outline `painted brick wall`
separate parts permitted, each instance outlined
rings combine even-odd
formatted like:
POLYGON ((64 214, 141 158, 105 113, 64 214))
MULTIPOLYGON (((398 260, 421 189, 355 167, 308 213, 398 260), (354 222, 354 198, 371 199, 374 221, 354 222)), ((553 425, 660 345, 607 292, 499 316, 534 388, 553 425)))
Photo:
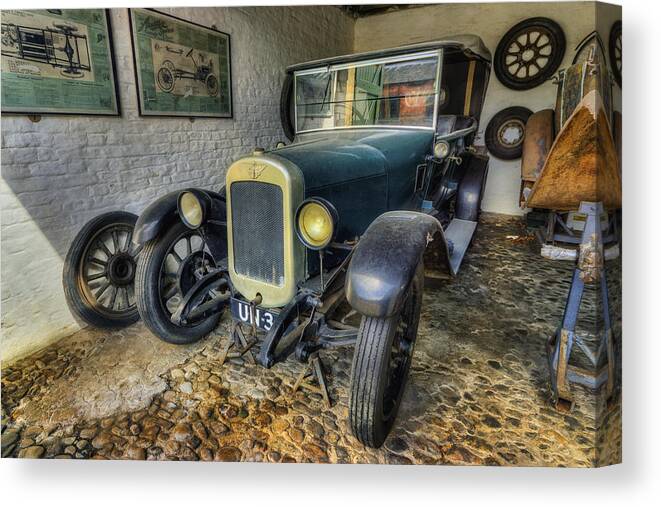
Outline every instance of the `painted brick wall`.
POLYGON ((8 361, 40 348, 78 329, 64 302, 60 280, 64 256, 73 237, 86 221, 103 212, 121 208, 138 214, 151 201, 169 191, 188 186, 220 187, 229 163, 259 146, 270 147, 284 138, 279 122, 279 94, 285 66, 296 62, 352 52, 354 21, 335 7, 262 7, 258 8, 196 8, 162 9, 180 17, 209 26, 213 24, 231 35, 234 119, 207 119, 139 118, 138 113, 127 11, 119 8, 111 12, 122 114, 122 118, 44 116, 39 123, 31 123, 26 116, 2 116, 2 177, 0 181, 1 215, 2 359, 8 361))

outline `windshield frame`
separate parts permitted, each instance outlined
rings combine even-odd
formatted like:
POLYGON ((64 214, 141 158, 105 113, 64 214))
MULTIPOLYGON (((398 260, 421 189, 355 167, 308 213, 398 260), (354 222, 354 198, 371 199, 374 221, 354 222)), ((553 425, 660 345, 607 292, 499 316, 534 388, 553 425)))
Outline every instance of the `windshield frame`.
POLYGON ((296 135, 304 133, 339 130, 362 129, 410 129, 435 131, 437 124, 439 96, 443 62, 443 47, 439 49, 395 56, 369 59, 353 62, 322 66, 298 71, 294 71, 293 88, 294 114, 294 130, 296 135), (298 129, 297 80, 299 76, 322 73, 333 73, 333 82, 330 96, 331 114, 335 114, 335 101, 338 71, 379 64, 397 63, 429 58, 436 57, 437 61, 436 75, 434 86, 434 100, 432 126, 406 125, 361 125, 339 126, 301 130, 298 129))

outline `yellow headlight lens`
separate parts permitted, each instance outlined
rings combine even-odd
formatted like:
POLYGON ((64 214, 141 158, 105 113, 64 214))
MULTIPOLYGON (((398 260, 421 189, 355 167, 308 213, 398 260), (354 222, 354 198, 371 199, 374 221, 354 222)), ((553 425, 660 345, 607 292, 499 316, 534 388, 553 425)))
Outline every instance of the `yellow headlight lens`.
POLYGON ((182 218, 187 226, 193 228, 197 228, 202 224, 203 218, 203 210, 202 205, 197 197, 192 192, 185 192, 181 194, 179 201, 179 208, 182 218))
POLYGON ((327 209, 317 202, 310 202, 301 209, 298 218, 298 225, 300 233, 303 238, 311 247, 320 248, 325 246, 330 240, 333 234, 333 228, 334 226, 332 217, 327 209))

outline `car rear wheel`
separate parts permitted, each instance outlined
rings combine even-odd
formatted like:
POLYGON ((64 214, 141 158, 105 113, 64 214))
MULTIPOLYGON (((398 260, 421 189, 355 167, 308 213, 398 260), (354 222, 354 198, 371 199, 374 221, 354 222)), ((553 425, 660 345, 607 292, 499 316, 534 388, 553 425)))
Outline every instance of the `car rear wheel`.
POLYGON ((138 310, 146 326, 159 338, 169 343, 184 344, 196 342, 211 332, 217 325, 220 318, 220 313, 192 325, 177 325, 171 321, 171 316, 176 311, 184 296, 197 280, 214 267, 215 263, 200 233, 187 227, 182 222, 177 222, 164 233, 155 239, 145 244, 137 266, 136 279, 136 296, 138 310))
POLYGON ((65 298, 70 309, 75 317, 94 327, 105 328, 119 328, 127 326, 137 321, 139 317, 135 302, 134 285, 134 278, 138 252, 131 243, 133 231, 137 218, 133 213, 117 211, 99 215, 87 223, 75 237, 66 255, 62 279, 65 298))
POLYGON ((417 332, 423 293, 424 272, 422 262, 418 267, 405 301, 399 313, 389 318, 362 317, 353 361, 350 392, 349 423, 354 436, 364 445, 377 448, 382 445, 389 433, 395 420, 409 373, 417 332))

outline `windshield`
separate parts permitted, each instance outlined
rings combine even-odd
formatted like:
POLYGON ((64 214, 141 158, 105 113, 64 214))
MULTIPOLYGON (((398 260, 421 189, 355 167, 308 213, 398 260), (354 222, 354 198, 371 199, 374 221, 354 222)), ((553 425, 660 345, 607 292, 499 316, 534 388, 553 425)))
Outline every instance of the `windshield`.
POLYGON ((297 73, 295 77, 296 101, 296 132, 324 129, 370 126, 408 126, 433 128, 440 52, 412 58, 406 57, 368 64, 342 65, 297 73))

